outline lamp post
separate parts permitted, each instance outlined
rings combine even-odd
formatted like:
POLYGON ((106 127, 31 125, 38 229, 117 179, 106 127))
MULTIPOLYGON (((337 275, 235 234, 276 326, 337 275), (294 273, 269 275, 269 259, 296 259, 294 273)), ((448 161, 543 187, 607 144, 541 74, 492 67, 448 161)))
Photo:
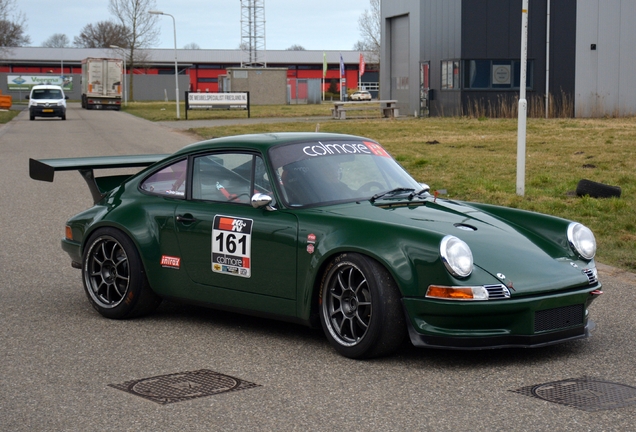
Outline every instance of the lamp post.
POLYGON ((123 53, 123 66, 122 85, 124 101, 124 105, 127 106, 127 98, 126 77, 126 58, 125 49, 116 45, 110 45, 110 48, 119 49, 121 49, 123 53))
POLYGON ((176 105, 177 119, 180 119, 179 95, 178 82, 178 74, 177 51, 176 26, 175 19, 173 15, 165 13, 161 11, 151 10, 147 13, 155 15, 166 15, 171 17, 173 21, 174 37, 175 66, 175 83, 176 101, 176 105))

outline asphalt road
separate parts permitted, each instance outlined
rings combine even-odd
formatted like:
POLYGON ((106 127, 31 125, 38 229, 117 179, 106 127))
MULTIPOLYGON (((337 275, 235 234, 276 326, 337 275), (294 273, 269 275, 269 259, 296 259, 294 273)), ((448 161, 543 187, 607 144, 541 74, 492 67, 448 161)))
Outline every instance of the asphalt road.
MULTIPOLYGON (((636 387, 636 276, 602 265, 600 275, 606 293, 593 303, 590 314, 598 326, 591 339, 539 349, 465 352, 416 349, 405 344, 394 357, 368 361, 352 361, 334 353, 321 332, 294 325, 165 302, 153 316, 127 321, 113 321, 102 318, 89 305, 82 288, 79 270, 73 269, 60 247, 65 219, 92 205, 88 189, 77 172, 56 173, 55 183, 36 182, 28 177, 28 157, 38 158, 171 152, 195 140, 192 136, 118 112, 86 111, 71 103, 66 121, 45 118, 30 122, 26 111, 0 129, 0 430, 5 431, 314 431, 397 431, 410 430, 469 431, 482 430, 619 431, 636 430, 636 405, 594 412, 585 411, 513 392, 527 386, 584 377, 636 387), (166 405, 162 405, 108 386, 133 380, 206 369, 254 383, 256 387, 166 405)), ((595 397, 589 391, 581 397, 595 397)))

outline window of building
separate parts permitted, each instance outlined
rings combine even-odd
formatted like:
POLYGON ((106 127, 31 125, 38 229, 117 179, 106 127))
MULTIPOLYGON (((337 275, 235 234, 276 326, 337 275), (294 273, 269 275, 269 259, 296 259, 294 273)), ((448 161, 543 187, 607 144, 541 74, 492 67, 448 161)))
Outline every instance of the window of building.
POLYGON ((298 70, 322 70, 323 66, 322 64, 317 64, 313 65, 298 65, 298 70))
POLYGON ((445 60, 441 62, 441 90, 460 90, 460 60, 445 60))
MULTIPOLYGON (((464 89, 507 90, 505 89, 516 90, 520 89, 520 76, 521 64, 520 60, 466 60, 464 63, 464 80, 464 89)), ((532 89, 533 75, 533 60, 527 61, 527 76, 526 85, 527 89, 532 89)))

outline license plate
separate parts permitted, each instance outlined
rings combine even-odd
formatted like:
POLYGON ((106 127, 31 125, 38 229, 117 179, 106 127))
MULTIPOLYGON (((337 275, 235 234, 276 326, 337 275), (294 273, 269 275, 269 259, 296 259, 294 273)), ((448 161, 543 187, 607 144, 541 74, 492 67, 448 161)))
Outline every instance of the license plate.
POLYGON ((42 112, 47 113, 51 113, 55 110, 51 109, 43 109, 42 112))

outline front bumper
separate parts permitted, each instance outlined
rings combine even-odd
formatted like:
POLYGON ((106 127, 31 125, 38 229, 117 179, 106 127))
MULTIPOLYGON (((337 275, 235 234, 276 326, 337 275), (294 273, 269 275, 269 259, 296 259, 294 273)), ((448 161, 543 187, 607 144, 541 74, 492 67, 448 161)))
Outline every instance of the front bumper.
POLYGON ((121 99, 107 98, 91 97, 87 97, 86 104, 94 109, 115 109, 117 110, 121 108, 121 99))
POLYGON ((30 116, 43 117, 61 117, 65 114, 66 108, 62 106, 48 106, 50 107, 42 106, 33 106, 29 108, 30 116))
POLYGON ((465 302, 410 298, 403 299, 410 339, 414 346, 453 349, 484 349, 514 347, 539 347, 589 337, 595 325, 588 317, 587 308, 598 295, 593 294, 601 288, 600 284, 561 293, 486 301, 465 302))
POLYGON ((81 247, 80 243, 68 240, 69 239, 62 239, 61 242, 62 249, 69 255, 72 261, 72 266, 75 268, 81 268, 81 263, 82 259, 81 254, 81 247))

